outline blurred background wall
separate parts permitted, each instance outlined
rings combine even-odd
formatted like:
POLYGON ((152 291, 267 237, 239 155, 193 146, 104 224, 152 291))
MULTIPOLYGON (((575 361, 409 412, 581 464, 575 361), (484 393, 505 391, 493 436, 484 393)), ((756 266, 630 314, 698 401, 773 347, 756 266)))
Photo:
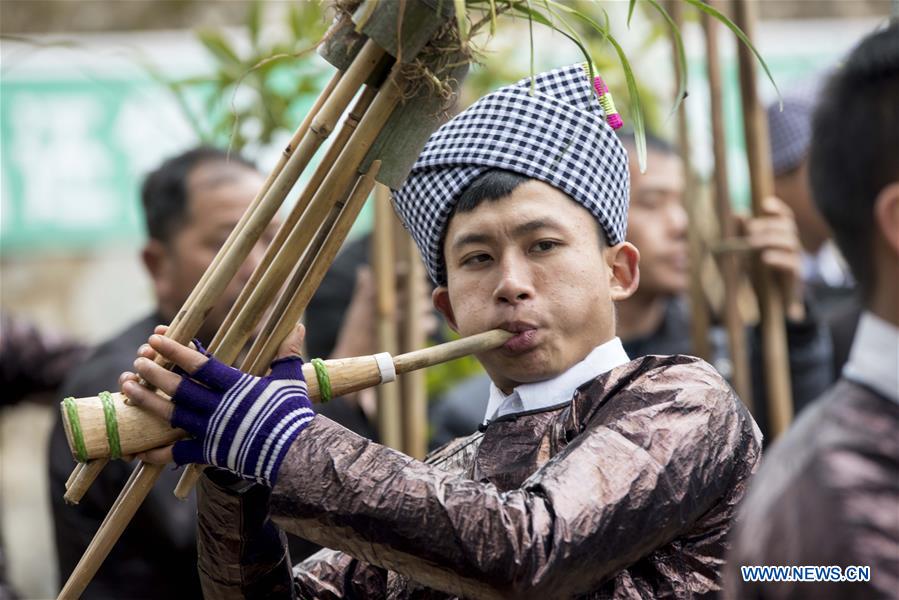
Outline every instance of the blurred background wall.
MULTIPOLYGON (((93 344, 110 336, 152 307, 151 289, 138 258, 143 238, 137 193, 143 176, 163 159, 203 140, 227 146, 232 135, 231 112, 241 114, 237 143, 264 170, 271 168, 282 146, 331 69, 313 54, 284 60, 242 80, 248 66, 273 53, 294 53, 309 46, 327 25, 318 3, 273 1, 266 3, 200 0, 1 1, 0 10, 0 308, 93 344)), ((44 471, 45 438, 55 406, 23 405, 0 414, 0 522, 12 582, 25 598, 53 597, 56 590, 44 471)), ((783 2, 772 0, 759 3, 761 15, 756 43, 782 89, 835 63, 850 46, 890 14, 889 0, 783 2)), ((674 89, 669 40, 658 20, 635 18, 630 31, 624 26, 627 2, 604 2, 617 36, 625 43, 640 84, 649 122, 663 136, 673 137, 674 120, 668 118, 674 89)), ((482 66, 471 74, 466 101, 527 74, 531 56, 519 26, 501 25, 482 66)), ((708 176, 711 152, 702 35, 694 17, 685 30, 690 76, 688 108, 696 169, 708 176)), ((746 203, 746 171, 740 154, 741 140, 733 37, 722 30, 732 185, 735 204, 746 203)), ((535 44, 538 70, 580 60, 578 50, 562 38, 538 29, 535 44)), ((627 121, 627 97, 620 67, 609 49, 597 40, 590 45, 627 121)), ((769 99, 774 97, 772 85, 765 81, 762 88, 769 99)))

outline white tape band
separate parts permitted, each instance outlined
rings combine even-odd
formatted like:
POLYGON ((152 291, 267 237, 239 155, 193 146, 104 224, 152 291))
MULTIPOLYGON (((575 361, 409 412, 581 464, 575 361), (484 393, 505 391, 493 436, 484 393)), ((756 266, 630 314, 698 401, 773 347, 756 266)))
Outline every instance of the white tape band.
POLYGON ((376 361, 380 372, 381 383, 393 382, 396 378, 396 372, 392 356, 387 351, 373 355, 376 361))

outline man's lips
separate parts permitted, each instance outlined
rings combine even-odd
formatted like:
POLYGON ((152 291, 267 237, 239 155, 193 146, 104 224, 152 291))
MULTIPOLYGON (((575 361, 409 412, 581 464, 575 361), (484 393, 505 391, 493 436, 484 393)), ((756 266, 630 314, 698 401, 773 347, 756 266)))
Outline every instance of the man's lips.
POLYGON ((521 322, 503 323, 500 328, 510 332, 516 334, 503 345, 501 349, 514 354, 519 354, 530 350, 537 345, 537 335, 538 331, 536 326, 528 323, 521 322))

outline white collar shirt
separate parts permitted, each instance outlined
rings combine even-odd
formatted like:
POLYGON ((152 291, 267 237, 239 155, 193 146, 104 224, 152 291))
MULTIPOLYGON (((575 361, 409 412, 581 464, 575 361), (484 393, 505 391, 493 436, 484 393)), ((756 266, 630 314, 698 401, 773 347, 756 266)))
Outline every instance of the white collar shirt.
POLYGON ((899 402, 899 328, 867 311, 862 313, 852 345, 848 361, 843 370, 843 376, 847 379, 867 386, 895 402, 899 402))
POLYGON ((584 383, 630 360, 619 338, 615 337, 593 349, 584 359, 561 374, 551 379, 534 383, 518 385, 509 395, 504 394, 495 384, 491 383, 488 403, 484 423, 506 415, 543 409, 563 404, 570 401, 575 390, 584 383))

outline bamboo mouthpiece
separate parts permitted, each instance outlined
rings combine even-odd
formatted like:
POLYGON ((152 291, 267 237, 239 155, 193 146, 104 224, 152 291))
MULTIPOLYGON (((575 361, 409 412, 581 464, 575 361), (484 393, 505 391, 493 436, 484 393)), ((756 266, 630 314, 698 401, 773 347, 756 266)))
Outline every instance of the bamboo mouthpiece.
MULTIPOLYGON (((172 427, 168 422, 126 402, 124 394, 103 392, 99 397, 67 398, 60 404, 66 436, 75 460, 84 462, 96 459, 116 458, 171 444, 188 436, 184 430, 172 427)), ((310 399, 316 402, 375 386, 393 379, 394 375, 409 372, 472 354, 498 348, 514 334, 501 330, 493 330, 435 346, 392 357, 386 353, 375 355, 323 361, 315 359, 302 366, 310 399)))

